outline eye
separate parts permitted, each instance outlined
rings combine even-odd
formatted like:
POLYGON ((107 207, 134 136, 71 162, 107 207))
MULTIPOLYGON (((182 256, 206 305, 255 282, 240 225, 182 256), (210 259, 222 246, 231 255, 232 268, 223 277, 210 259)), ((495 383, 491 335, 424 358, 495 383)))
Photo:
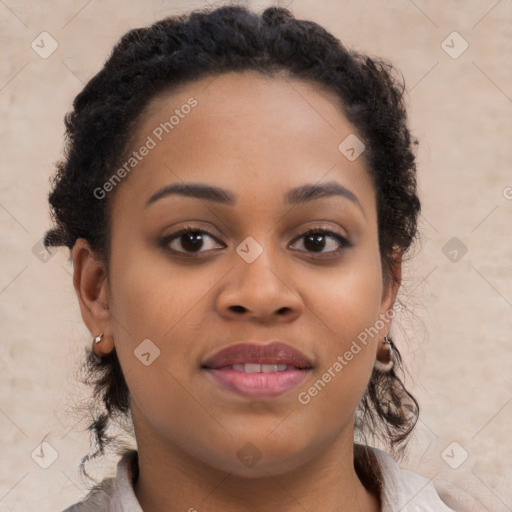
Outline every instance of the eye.
MULTIPOLYGON (((160 245, 175 252, 187 254, 189 253, 207 252, 200 250, 208 246, 207 240, 217 241, 215 237, 203 229, 193 226, 189 226, 167 236, 160 241, 160 245), (179 250, 181 246, 183 250, 179 250)), ((221 244, 212 244, 210 241, 210 246, 205 249, 209 249, 217 247, 226 247, 221 244)))
POLYGON ((344 249, 352 246, 352 244, 344 237, 332 231, 320 228, 312 228, 301 234, 296 240, 305 239, 302 245, 306 248, 300 252, 327 253, 336 254, 340 252, 344 249), (330 247, 334 250, 323 250, 330 247), (329 238, 331 241, 329 244, 329 238))
MULTIPOLYGON (((174 252, 186 255, 197 253, 206 252, 210 249, 221 248, 225 248, 213 235, 201 228, 196 226, 187 226, 163 238, 160 242, 161 246, 174 252), (208 247, 208 240, 210 240, 210 247, 208 247)), ((302 244, 305 249, 299 249, 300 252, 306 252, 323 254, 327 253, 336 254, 353 245, 344 237, 330 230, 319 228, 312 228, 301 234, 296 240, 304 239, 302 244), (333 250, 328 250, 330 246, 333 250)))

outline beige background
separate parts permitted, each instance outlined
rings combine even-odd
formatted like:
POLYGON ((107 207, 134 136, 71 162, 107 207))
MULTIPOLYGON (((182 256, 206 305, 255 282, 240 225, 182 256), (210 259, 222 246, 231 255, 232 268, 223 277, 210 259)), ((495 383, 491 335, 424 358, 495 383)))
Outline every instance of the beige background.
MULTIPOLYGON (((348 45, 389 59, 401 69, 408 87, 411 128, 420 141, 418 153, 420 191, 423 199, 422 239, 407 273, 402 297, 414 314, 400 313, 394 330, 412 376, 408 382, 422 405, 422 414, 404 466, 434 479, 447 478, 487 500, 493 511, 512 511, 512 443, 509 436, 512 413, 511 333, 512 327, 512 247, 510 239, 512 214, 511 130, 512 126, 512 4, 511 0, 453 1, 397 0, 385 1, 285 1, 297 17, 318 21, 348 45), (466 246, 467 254, 454 263, 442 251, 453 236, 466 246), (454 30, 461 35, 447 38, 451 57, 441 44, 454 30), (452 58, 466 40, 469 46, 461 56, 452 58), (449 467, 461 462, 466 451, 470 456, 456 469, 449 467)), ((0 40, 1 170, 0 207, 1 242, 0 291, 2 338, 0 346, 0 511, 57 511, 82 497, 85 487, 77 471, 79 459, 89 451, 88 437, 82 424, 64 413, 71 397, 84 390, 74 383, 77 365, 91 337, 82 323, 70 277, 72 270, 64 248, 44 263, 32 251, 49 225, 46 197, 53 165, 62 151, 63 117, 86 81, 99 69, 114 43, 126 30, 199 6, 206 2, 93 0, 41 2, 2 0, 0 4, 0 40), (44 60, 31 47, 31 42, 45 30, 59 43, 56 51, 44 60), (40 467, 30 456, 45 438, 59 456, 47 470, 40 467)), ((114 457, 96 471, 98 479, 115 469, 114 457)), ((249 2, 250 6, 260 10, 270 2, 249 2)))

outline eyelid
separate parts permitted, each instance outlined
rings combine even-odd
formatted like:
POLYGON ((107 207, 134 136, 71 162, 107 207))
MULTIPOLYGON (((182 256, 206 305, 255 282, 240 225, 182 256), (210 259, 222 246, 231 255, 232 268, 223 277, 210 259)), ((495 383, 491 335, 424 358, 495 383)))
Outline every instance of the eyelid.
POLYGON ((342 243, 348 245, 352 245, 347 237, 331 229, 324 226, 325 227, 317 227, 309 228, 299 234, 294 240, 294 241, 298 239, 302 238, 310 234, 318 233, 338 239, 342 243))

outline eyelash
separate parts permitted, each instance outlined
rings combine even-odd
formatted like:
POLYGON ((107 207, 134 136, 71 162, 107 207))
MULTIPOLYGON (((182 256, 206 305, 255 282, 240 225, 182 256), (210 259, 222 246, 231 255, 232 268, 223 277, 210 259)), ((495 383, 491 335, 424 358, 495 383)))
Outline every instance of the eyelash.
MULTIPOLYGON (((342 252, 342 250, 347 248, 352 247, 352 243, 344 237, 330 230, 322 228, 310 228, 296 237, 294 242, 311 234, 320 234, 324 236, 328 236, 334 238, 340 245, 340 247, 334 251, 320 252, 301 250, 298 252, 304 252, 310 254, 323 255, 327 254, 336 255, 342 252)), ((182 235, 192 233, 206 234, 213 239, 216 240, 214 236, 204 229, 197 226, 190 225, 179 230, 161 239, 159 245, 165 249, 188 257, 192 257, 203 252, 209 252, 207 251, 192 252, 182 251, 177 251, 168 247, 170 242, 181 237, 182 235)))

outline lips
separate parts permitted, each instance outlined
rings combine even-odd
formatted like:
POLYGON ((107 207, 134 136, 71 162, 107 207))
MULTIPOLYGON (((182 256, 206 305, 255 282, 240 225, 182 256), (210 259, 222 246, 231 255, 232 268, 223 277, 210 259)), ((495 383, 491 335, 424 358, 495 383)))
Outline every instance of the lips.
POLYGON ((313 365, 306 355, 296 349, 285 343, 277 341, 273 341, 267 344, 242 343, 230 346, 217 352, 203 362, 202 368, 213 369, 219 369, 236 365, 254 364, 267 365, 286 365, 301 369, 312 369, 313 365))

